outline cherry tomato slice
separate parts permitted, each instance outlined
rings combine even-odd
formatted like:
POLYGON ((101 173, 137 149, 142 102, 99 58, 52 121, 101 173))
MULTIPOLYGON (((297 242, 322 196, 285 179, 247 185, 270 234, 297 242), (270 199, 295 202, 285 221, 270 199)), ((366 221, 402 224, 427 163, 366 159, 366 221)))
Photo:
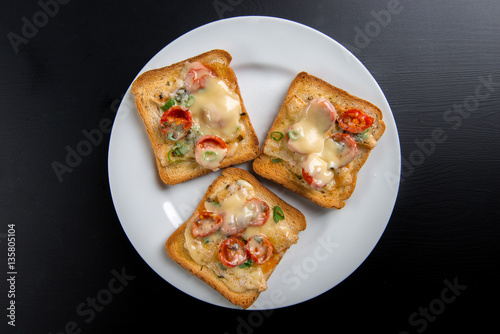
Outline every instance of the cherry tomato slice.
POLYGON ((194 237, 204 237, 212 234, 216 232, 220 227, 222 223, 222 219, 219 215, 212 212, 202 211, 198 216, 194 222, 192 229, 192 233, 194 237))
POLYGON ((195 147, 195 157, 197 162, 202 166, 209 169, 216 169, 220 164, 225 157, 228 151, 228 147, 225 141, 221 138, 217 136, 213 135, 205 135, 198 140, 195 147))
POLYGON ((176 141, 186 136, 189 129, 192 127, 193 123, 190 111, 184 107, 180 106, 173 106, 164 112, 161 118, 160 123, 160 128, 164 135, 166 135, 168 139, 176 141))
POLYGON ((215 71, 208 66, 200 62, 195 62, 190 64, 188 70, 186 80, 186 87, 191 93, 195 92, 201 88, 205 88, 207 78, 211 76, 215 78, 216 74, 215 71))
POLYGON ((349 109, 341 115, 338 119, 339 124, 341 128, 349 132, 354 133, 361 133, 373 124, 374 118, 357 109, 349 109))
POLYGON ((355 157, 358 151, 357 145, 355 141, 352 136, 346 133, 336 133, 331 138, 335 141, 343 146, 342 150, 340 154, 339 159, 340 164, 336 167, 341 167, 346 165, 350 163, 355 157))
POLYGON ((224 265, 228 267, 234 267, 243 264, 247 259, 247 252, 244 243, 240 240, 236 238, 232 237, 225 240, 220 244, 218 254, 219 258, 224 265))
POLYGON ((270 215, 270 211, 269 206, 265 202, 261 200, 256 198, 252 198, 246 202, 244 210, 251 214, 251 219, 248 224, 251 226, 260 226, 267 222, 270 215))
POLYGON ((245 247, 249 255, 253 262, 259 265, 263 264, 271 258, 274 248, 272 244, 266 236, 262 235, 255 235, 249 238, 245 247))

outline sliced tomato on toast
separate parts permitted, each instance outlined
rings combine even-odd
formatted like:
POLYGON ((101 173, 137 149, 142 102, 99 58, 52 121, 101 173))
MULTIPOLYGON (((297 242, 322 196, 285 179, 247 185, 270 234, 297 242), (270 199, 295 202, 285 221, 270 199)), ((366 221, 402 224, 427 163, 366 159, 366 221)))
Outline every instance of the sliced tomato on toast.
POLYGON ((173 106, 164 112, 161 118, 160 123, 160 128, 162 132, 167 138, 167 139, 176 141, 186 136, 193 123, 192 117, 190 111, 186 108, 182 106, 173 106))
POLYGON ((228 267, 234 267, 243 264, 247 259, 247 252, 244 243, 240 240, 236 238, 232 237, 224 240, 219 246, 218 254, 219 258, 224 265, 228 267))
POLYGON ((205 237, 217 232, 222 224, 222 220, 220 216, 212 212, 202 211, 198 216, 194 222, 192 229, 192 233, 194 237, 205 237))
POLYGON ((338 118, 338 122, 340 127, 344 130, 353 133, 361 133, 369 127, 374 124, 374 118, 368 115, 360 110, 354 109, 350 109, 342 113, 338 118))

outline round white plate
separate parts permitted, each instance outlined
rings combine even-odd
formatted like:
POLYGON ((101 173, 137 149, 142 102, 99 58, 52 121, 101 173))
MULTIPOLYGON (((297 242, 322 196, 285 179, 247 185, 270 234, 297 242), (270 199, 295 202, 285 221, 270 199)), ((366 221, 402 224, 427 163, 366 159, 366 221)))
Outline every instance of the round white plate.
MULTIPOLYGON (((262 144, 291 82, 300 71, 305 71, 377 105, 383 112, 386 131, 359 174, 356 189, 342 210, 328 210, 315 205, 281 187, 261 178, 262 183, 286 201, 303 212, 307 220, 307 229, 299 234, 299 241, 289 249, 268 282, 268 290, 262 293, 251 309, 266 309, 283 307, 302 302, 321 294, 335 286, 347 277, 365 260, 380 238, 389 220, 396 200, 400 175, 400 148, 396 125, 391 110, 381 89, 366 68, 345 48, 327 36, 307 26, 279 18, 249 16, 221 20, 194 29, 170 43, 151 59, 140 72, 165 66, 216 48, 227 50, 233 57, 231 65, 236 74, 247 111, 262 144)), ((198 278, 192 276, 167 256, 164 245, 171 233, 190 216, 210 184, 221 172, 214 173, 174 186, 164 185, 159 178, 152 149, 129 87, 123 98, 115 119, 110 140, 108 163, 110 187, 116 211, 125 232, 134 247, 151 268, 172 285, 192 296, 209 303, 230 308, 235 307, 198 278)), ((251 163, 237 166, 251 171, 251 163)))

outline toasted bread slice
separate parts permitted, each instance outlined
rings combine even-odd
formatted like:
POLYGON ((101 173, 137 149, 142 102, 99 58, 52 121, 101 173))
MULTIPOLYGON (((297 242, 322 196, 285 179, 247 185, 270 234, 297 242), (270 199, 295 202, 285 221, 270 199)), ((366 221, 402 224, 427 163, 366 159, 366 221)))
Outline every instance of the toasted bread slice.
POLYGON ((262 153, 253 163, 253 168, 256 173, 285 187, 323 207, 341 209, 345 204, 345 200, 350 197, 356 187, 357 174, 386 128, 381 110, 371 103, 348 93, 320 79, 305 72, 300 72, 292 82, 279 112, 268 133, 262 148, 262 153), (318 98, 327 100, 334 106, 337 116, 327 134, 346 133, 354 140, 357 146, 357 153, 352 161, 344 166, 328 169, 333 175, 333 180, 321 188, 311 186, 310 182, 306 182, 302 169, 305 156, 292 151, 289 146, 287 132, 290 127, 299 121, 304 110, 310 101, 318 98), (344 130, 338 125, 338 118, 345 112, 351 109, 359 110, 373 118, 373 124, 361 134, 354 134, 344 130))
POLYGON ((192 274, 196 276, 213 288, 233 304, 238 305, 246 309, 253 304, 261 292, 267 289, 266 282, 289 247, 298 241, 298 233, 306 228, 306 221, 304 215, 299 211, 285 202, 258 182, 256 178, 246 171, 238 168, 226 168, 222 173, 209 187, 204 196, 191 217, 170 236, 166 243, 166 250, 170 258, 192 274), (237 216, 240 209, 233 210, 240 204, 245 202, 250 196, 266 203, 269 209, 269 215, 264 224, 260 226, 248 226, 229 236, 224 228, 226 222, 231 223, 231 219, 225 220, 217 231, 207 236, 199 237, 193 236, 193 224, 198 219, 201 212, 213 209, 222 217, 237 216), (251 263, 245 262, 245 269, 238 266, 231 267, 222 263, 218 255, 222 241, 235 238, 246 242, 255 235, 264 236, 273 244, 273 254, 262 264, 251 263), (235 202, 239 197, 242 202, 235 202), (277 208, 281 208, 281 214, 277 208), (276 209, 278 213, 273 214, 276 209))
MULTIPOLYGON (((218 169, 238 164, 254 159, 259 153, 259 143, 243 102, 235 73, 229 65, 232 59, 230 54, 223 50, 213 50, 168 66, 148 71, 140 75, 132 84, 131 91, 135 96, 136 105, 150 139, 155 156, 160 179, 165 183, 171 185, 189 180, 211 172, 218 169), (211 101, 206 92, 210 89, 200 89, 194 93, 186 89, 187 83, 188 67, 197 62, 201 63, 211 70, 216 83, 222 82, 222 86, 214 84, 214 87, 222 87, 228 91, 223 91, 224 97, 231 96, 236 103, 231 112, 237 112, 237 123, 231 123, 234 128, 230 130, 230 135, 223 138, 228 147, 227 154, 220 164, 215 166, 203 166, 197 161, 195 149, 198 140, 205 135, 220 135, 225 121, 225 113, 217 109, 222 104, 217 101, 211 101), (186 136, 180 139, 175 138, 161 130, 162 116, 172 103, 189 110, 189 114, 193 122, 186 136), (212 106, 199 105, 208 101, 212 106), (198 118, 195 117, 194 109, 198 110, 198 118), (204 91, 203 99, 197 93, 204 91)), ((213 93, 214 99, 221 99, 221 88, 213 93)))

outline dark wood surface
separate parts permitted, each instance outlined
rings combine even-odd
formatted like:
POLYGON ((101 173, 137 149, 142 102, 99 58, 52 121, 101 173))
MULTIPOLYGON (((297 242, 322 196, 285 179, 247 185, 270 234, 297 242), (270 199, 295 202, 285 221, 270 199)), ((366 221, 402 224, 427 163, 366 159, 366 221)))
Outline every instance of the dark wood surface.
POLYGON ((144 333, 179 330, 179 325, 205 333, 249 333, 286 332, 306 326, 331 333, 485 333, 498 328, 500 238, 500 155, 500 2, 493 0, 463 1, 280 1, 276 0, 164 1, 39 1, 3 2, 0 18, 0 99, 1 103, 0 142, 0 199, 1 207, 0 246, 0 333, 144 333), (64 159, 69 148, 83 139, 82 131, 98 128, 102 119, 113 121, 119 101, 137 73, 155 53, 181 35, 205 23, 240 15, 268 15, 294 20, 321 31, 347 47, 367 67, 384 91, 397 123, 401 145, 402 173, 397 201, 385 233, 367 260, 347 280, 315 299, 290 307, 266 312, 229 310, 198 301, 168 284, 140 258, 125 235, 115 213, 108 184, 107 161, 109 134, 103 131, 103 140, 60 181, 51 164, 64 159), (16 254, 15 297, 9 297, 8 240, 9 224, 15 224, 16 254), (15 327, 8 325, 10 300, 15 300, 15 327), (96 297, 110 298, 106 305, 93 304, 96 297))

